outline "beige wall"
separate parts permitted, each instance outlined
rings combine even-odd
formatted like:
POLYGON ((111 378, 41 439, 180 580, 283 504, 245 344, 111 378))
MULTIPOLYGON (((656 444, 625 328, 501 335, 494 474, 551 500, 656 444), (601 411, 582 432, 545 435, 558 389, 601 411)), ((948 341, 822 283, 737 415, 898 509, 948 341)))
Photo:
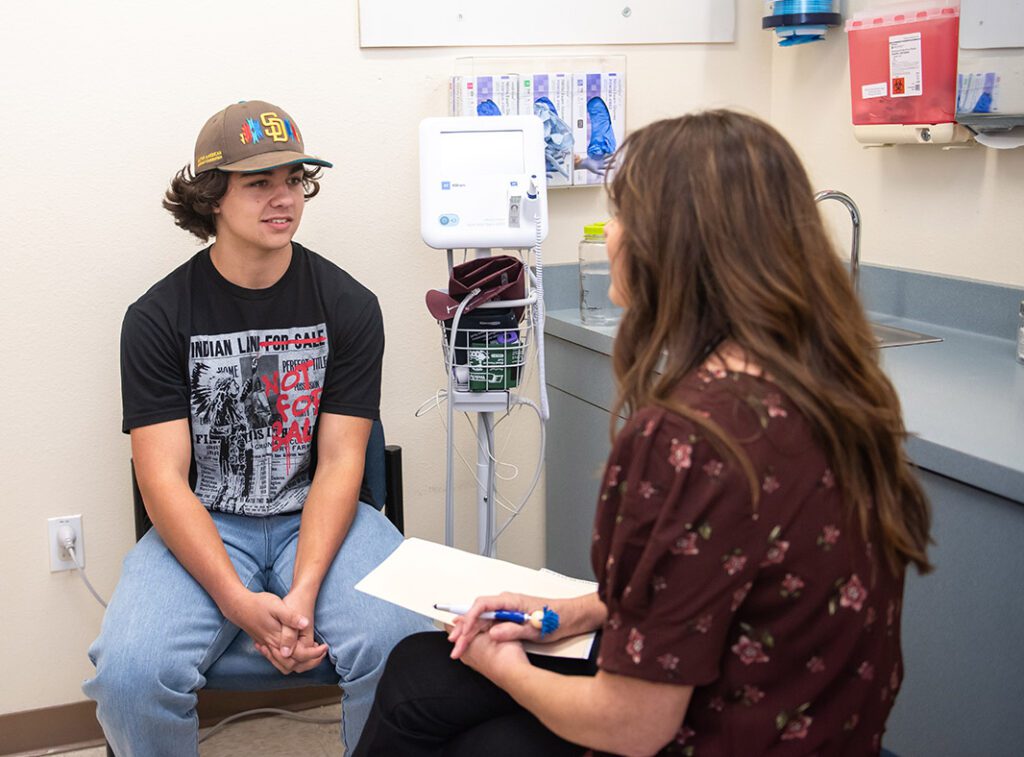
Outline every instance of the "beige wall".
MULTIPOLYGON (((84 651, 99 629, 101 610, 73 574, 48 571, 46 518, 82 512, 89 574, 99 591, 109 597, 132 539, 127 440, 119 432, 117 335, 125 306, 198 248, 194 240, 173 226, 158 201, 171 173, 189 160, 196 130, 211 113, 236 99, 261 98, 283 105, 300 121, 309 149, 337 163, 308 209, 298 239, 346 268, 380 295, 388 334, 383 412, 390 439, 404 445, 408 533, 434 539, 442 537, 444 433, 436 412, 416 420, 412 412, 443 383, 436 328, 421 305, 424 290, 444 283, 444 255, 426 249, 418 235, 416 122, 443 113, 456 55, 625 54, 628 61, 629 128, 699 107, 732 106, 772 119, 798 145, 816 184, 846 190, 860 203, 865 219, 864 260, 1024 286, 1020 203, 1024 196, 1024 150, 1004 155, 981 149, 945 153, 930 147, 864 151, 850 137, 844 36, 833 32, 828 42, 792 50, 774 50, 770 36, 760 31, 760 3, 738 1, 738 41, 732 45, 474 50, 463 49, 368 51, 359 49, 356 2, 224 4, 186 0, 167 6, 109 0, 86 5, 68 0, 45 5, 11 4, 0 29, 0 55, 5 111, 0 202, 6 232, 0 262, 0 310, 7 349, 7 415, 0 450, 6 473, 0 498, 0 622, 7 639, 0 714, 81 700, 80 682, 91 670, 84 651)), ((553 193, 546 262, 572 262, 582 224, 605 217, 605 200, 598 189, 553 193)), ((498 556, 538 567, 543 561, 543 488, 502 540, 498 556)), ((536 424, 528 411, 515 420, 502 457, 521 466, 520 479, 502 490, 517 501, 537 456, 536 424)), ((472 480, 460 469, 457 544, 471 549, 475 541, 472 480)), ((463 428, 462 454, 473 457, 473 441, 463 428)), ((841 245, 848 238, 844 218, 836 215, 841 245)))
MULTIPOLYGON (((199 246, 174 226, 158 202, 172 172, 190 160, 195 133, 209 115, 234 100, 259 97, 280 104, 300 121, 309 149, 336 162, 305 216, 298 239, 346 268, 381 296, 388 338, 383 413, 389 437, 404 446, 408 533, 442 539, 444 434, 436 412, 418 420, 412 413, 443 384, 437 330, 421 303, 426 288, 445 284, 443 253, 428 250, 419 239, 416 124, 422 117, 446 114, 447 81, 458 55, 626 54, 629 68, 629 124, 635 126, 707 104, 738 106, 767 117, 770 106, 770 42, 759 30, 753 3, 739 14, 739 42, 733 45, 475 50, 460 49, 369 51, 359 49, 356 2, 143 3, 106 1, 88 3, 66 2, 8 4, 0 31, 0 58, 5 128, 0 199, 5 231, 0 263, 0 309, 5 337, 8 407, 0 449, 6 472, 0 496, 0 622, 6 641, 0 713, 79 701, 81 680, 91 671, 84 652, 100 628, 101 610, 75 575, 48 570, 46 518, 79 512, 84 516, 87 569, 93 584, 109 598, 133 538, 128 477, 129 442, 119 433, 118 332, 125 307, 199 246)), ((582 225, 606 216, 600 189, 569 190, 552 197, 552 232, 545 251, 547 262, 573 261, 582 225)), ((543 487, 501 541, 498 555, 538 567, 543 561, 543 487)), ((521 466, 519 481, 503 489, 514 502, 531 476, 537 453, 536 422, 527 410, 514 420, 503 458, 521 466)), ((472 479, 460 468, 458 545, 475 545, 472 479)), ((463 432, 462 454, 473 458, 474 442, 463 432)))

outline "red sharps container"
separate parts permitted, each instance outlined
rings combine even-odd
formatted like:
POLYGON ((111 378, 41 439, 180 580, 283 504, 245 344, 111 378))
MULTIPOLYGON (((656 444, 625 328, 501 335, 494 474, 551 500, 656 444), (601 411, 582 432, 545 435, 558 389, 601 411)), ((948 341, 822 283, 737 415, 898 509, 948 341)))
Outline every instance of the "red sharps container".
POLYGON ((848 20, 845 27, 848 32, 853 125, 941 124, 954 122, 956 109, 959 9, 959 0, 933 0, 887 7, 884 12, 861 12, 848 20))

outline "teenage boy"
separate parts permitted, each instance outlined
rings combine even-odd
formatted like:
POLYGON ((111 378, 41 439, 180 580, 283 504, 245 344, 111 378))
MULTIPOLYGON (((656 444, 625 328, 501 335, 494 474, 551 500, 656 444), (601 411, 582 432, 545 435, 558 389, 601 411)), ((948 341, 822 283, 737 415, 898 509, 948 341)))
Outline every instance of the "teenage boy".
POLYGON ((174 177, 164 203, 178 225, 211 244, 154 286, 126 311, 121 340, 123 431, 129 432, 138 483, 154 526, 130 552, 91 654, 97 674, 83 686, 118 757, 197 754, 196 690, 205 684, 205 673, 241 630, 250 636, 256 649, 283 675, 313 669, 328 655, 344 690, 342 740, 352 747, 359 739, 386 656, 398 639, 431 626, 422 617, 353 590, 354 585, 399 546, 402 536, 361 494, 364 458, 372 421, 378 418, 384 335, 376 296, 338 267, 293 241, 306 201, 318 193, 321 168, 332 164, 306 154, 297 124, 283 109, 259 100, 227 106, 207 122, 196 141, 194 171, 187 166, 174 177))

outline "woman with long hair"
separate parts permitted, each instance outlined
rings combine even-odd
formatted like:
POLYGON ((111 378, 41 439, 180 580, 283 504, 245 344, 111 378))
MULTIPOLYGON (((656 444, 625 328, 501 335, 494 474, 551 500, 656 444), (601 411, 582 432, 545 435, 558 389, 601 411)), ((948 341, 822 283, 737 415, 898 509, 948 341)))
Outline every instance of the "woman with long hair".
POLYGON ((411 636, 393 652, 357 754, 535 754, 875 755, 902 678, 899 623, 906 565, 927 573, 928 505, 902 448, 906 436, 896 392, 882 371, 862 306, 824 231, 805 170, 785 138, 760 119, 728 111, 711 111, 650 124, 625 140, 609 190, 616 217, 606 227, 614 302, 625 308, 612 353, 618 394, 612 417, 625 416, 606 466, 593 532, 592 563, 600 585, 595 594, 573 600, 546 600, 509 594, 478 599, 449 633, 411 636), (543 640, 600 629, 596 669, 569 676, 531 664, 519 640, 541 640, 531 627, 480 620, 482 611, 505 608, 533 611, 545 603, 561 615, 560 629, 543 640))

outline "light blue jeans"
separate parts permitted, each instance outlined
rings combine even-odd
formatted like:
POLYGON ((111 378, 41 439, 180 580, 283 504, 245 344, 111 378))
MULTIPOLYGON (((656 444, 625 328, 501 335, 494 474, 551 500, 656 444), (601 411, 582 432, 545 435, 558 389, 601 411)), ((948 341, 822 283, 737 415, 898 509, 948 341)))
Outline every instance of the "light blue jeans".
MULTIPOLYGON (((241 631, 225 618, 206 591, 190 576, 164 544, 154 528, 150 530, 127 555, 118 584, 103 619, 100 635, 88 652, 97 674, 83 684, 84 693, 97 702, 97 716, 117 757, 198 755, 197 690, 206 684, 205 673, 241 631)), ((330 661, 337 671, 344 694, 341 739, 349 747, 354 749, 368 716, 380 674, 391 648, 406 635, 434 628, 424 617, 355 590, 353 586, 389 555, 402 542, 402 536, 382 514, 368 505, 360 503, 355 519, 322 584, 315 609, 314 629, 318 642, 328 644, 330 661)), ((268 591, 283 597, 291 586, 300 520, 298 513, 262 518, 210 513, 242 583, 255 592, 268 591)))

